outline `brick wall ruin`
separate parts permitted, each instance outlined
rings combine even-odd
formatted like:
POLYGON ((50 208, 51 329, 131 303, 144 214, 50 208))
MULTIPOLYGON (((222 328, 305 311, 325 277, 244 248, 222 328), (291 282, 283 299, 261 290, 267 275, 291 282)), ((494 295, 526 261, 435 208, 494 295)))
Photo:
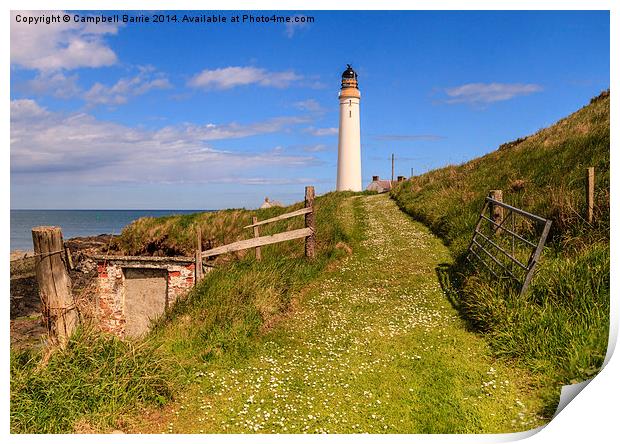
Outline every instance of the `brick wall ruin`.
POLYGON ((150 320, 159 316, 181 296, 187 293, 195 284, 195 265, 194 258, 184 257, 165 258, 161 257, 102 256, 93 258, 97 261, 97 294, 97 309, 100 328, 121 337, 138 336, 148 331, 150 320))

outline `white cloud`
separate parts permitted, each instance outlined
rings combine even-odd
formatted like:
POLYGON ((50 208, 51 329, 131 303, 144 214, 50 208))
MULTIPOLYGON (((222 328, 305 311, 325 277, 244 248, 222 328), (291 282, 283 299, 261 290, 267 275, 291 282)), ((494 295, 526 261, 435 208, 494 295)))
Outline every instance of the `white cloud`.
POLYGON ((436 141, 444 139, 444 137, 439 135, 429 134, 382 134, 373 136, 373 139, 380 141, 436 141))
POLYGON ((255 84, 266 87, 286 88, 293 82, 301 80, 303 77, 290 70, 289 71, 271 72, 261 68, 251 67, 233 66, 211 70, 206 69, 196 75, 189 80, 188 85, 195 88, 214 89, 229 89, 239 86, 255 84))
POLYGON ((278 185, 301 184, 316 183, 318 179, 305 177, 300 178, 262 177, 233 177, 223 178, 216 182, 220 183, 243 184, 248 185, 278 185))
POLYGON ((210 145, 209 141, 241 137, 270 132, 283 131, 304 120, 296 117, 282 117, 246 125, 232 123, 221 125, 194 125, 170 126, 160 130, 147 130, 99 120, 86 113, 70 114, 51 112, 29 99, 11 101, 11 176, 14 181, 29 181, 33 179, 77 184, 152 183, 195 183, 225 181, 232 176, 239 177, 252 177, 275 168, 294 168, 317 164, 318 160, 310 155, 291 155, 276 149, 262 152, 242 152, 221 150, 210 145))
POLYGON ((327 145, 323 144, 315 144, 317 145, 313 145, 305 146, 303 147, 303 151, 308 152, 323 152, 328 150, 329 148, 327 145))
POLYGON ((25 119, 32 118, 40 118, 49 115, 49 112, 37 104, 36 101, 29 99, 19 99, 11 101, 11 121, 21 121, 25 119))
POLYGON ((315 112, 319 113, 324 111, 323 107, 314 99, 306 99, 308 100, 298 101, 293 103, 294 107, 300 110, 306 111, 315 112))
POLYGON ((179 126, 171 126, 165 127, 155 133, 155 137, 161 141, 170 141, 188 138, 193 140, 206 141, 240 138, 261 134, 272 133, 287 130, 290 126, 307 122, 308 118, 291 116, 292 117, 278 117, 259 122, 248 124, 241 124, 234 122, 220 125, 211 123, 203 125, 187 124, 179 126))
POLYGON ((86 67, 99 67, 113 65, 117 60, 117 56, 104 40, 105 35, 117 33, 118 26, 110 24, 103 24, 96 26, 71 22, 66 22, 34 25, 30 25, 16 21, 16 16, 27 17, 63 15, 61 11, 11 11, 11 64, 41 71, 53 71, 86 67))
POLYGON ((337 135, 339 131, 339 129, 335 127, 327 128, 318 128, 310 127, 303 130, 306 132, 311 134, 315 136, 326 136, 337 135))
POLYGON ((89 90, 84 93, 84 98, 88 103, 95 104, 123 104, 127 102, 129 96, 135 96, 144 94, 150 90, 171 88, 171 84, 165 75, 157 72, 152 67, 141 67, 139 72, 136 76, 129 78, 122 78, 111 86, 106 86, 98 82, 93 85, 89 90))
POLYGON ((542 91, 542 86, 535 84, 524 84, 516 83, 512 84, 502 83, 469 83, 457 87, 444 89, 449 98, 444 101, 451 104, 458 103, 485 104, 500 101, 508 100, 516 96, 527 95, 537 92, 542 91))
POLYGON ((46 72, 44 73, 39 73, 34 79, 27 82, 28 92, 36 94, 49 94, 55 97, 62 98, 72 98, 80 95, 82 91, 77 82, 78 80, 78 75, 67 76, 61 72, 46 72))
POLYGON ((290 152, 300 152, 313 153, 324 152, 330 150, 333 146, 320 143, 315 144, 299 144, 289 145, 285 148, 282 148, 290 152))
POLYGON ((119 79, 115 84, 109 86, 96 82, 86 91, 79 86, 77 73, 69 76, 61 72, 39 72, 33 80, 25 82, 25 88, 18 86, 29 94, 44 95, 51 95, 55 97, 65 99, 80 98, 92 105, 100 104, 117 105, 126 103, 130 97, 144 94, 152 90, 172 88, 172 86, 166 75, 149 66, 140 66, 136 75, 119 79))

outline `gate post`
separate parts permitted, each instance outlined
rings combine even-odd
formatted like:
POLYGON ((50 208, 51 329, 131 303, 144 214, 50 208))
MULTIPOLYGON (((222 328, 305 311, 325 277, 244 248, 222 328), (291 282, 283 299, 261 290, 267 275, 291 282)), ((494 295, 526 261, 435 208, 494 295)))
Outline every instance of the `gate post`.
POLYGON ((66 345, 67 341, 78 325, 79 319, 78 314, 71 291, 71 281, 64 263, 63 258, 65 251, 60 227, 46 226, 41 226, 32 228, 32 234, 35 256, 35 270, 42 306, 42 312, 51 341, 58 341, 62 348, 66 345))
MULTIPOLYGON (((490 217, 496 224, 490 223, 491 232, 496 235, 500 235, 500 230, 497 225, 501 225, 503 221, 504 217, 504 211, 503 207, 491 203, 489 207, 490 211, 490 217)), ((490 190, 489 197, 499 202, 503 202, 503 195, 502 190, 490 190)))

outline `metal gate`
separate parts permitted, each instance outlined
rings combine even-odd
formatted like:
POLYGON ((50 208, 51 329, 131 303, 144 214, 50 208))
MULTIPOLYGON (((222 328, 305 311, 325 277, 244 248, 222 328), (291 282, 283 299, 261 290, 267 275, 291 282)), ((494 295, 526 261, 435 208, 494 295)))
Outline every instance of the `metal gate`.
POLYGON ((537 263, 539 259, 551 227, 552 221, 533 214, 486 196, 485 202, 477 222, 471 242, 468 249, 467 260, 473 263, 472 256, 482 264, 498 279, 506 278, 515 280, 520 286, 520 295, 525 294, 530 283, 537 263), (488 210, 490 216, 485 216, 488 210))

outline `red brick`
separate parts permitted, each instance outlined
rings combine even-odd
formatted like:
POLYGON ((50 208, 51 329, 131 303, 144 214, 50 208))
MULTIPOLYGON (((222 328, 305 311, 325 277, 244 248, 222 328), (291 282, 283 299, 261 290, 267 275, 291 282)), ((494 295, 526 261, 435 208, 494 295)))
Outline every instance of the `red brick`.
POLYGON ((189 284, 193 284, 194 280, 195 279, 191 277, 187 277, 189 278, 186 278, 186 282, 189 284))
POLYGON ((186 268, 189 270, 194 270, 195 264, 190 264, 186 265, 186 268))
POLYGON ((181 275, 181 272, 179 271, 169 271, 169 277, 177 277, 181 275))

